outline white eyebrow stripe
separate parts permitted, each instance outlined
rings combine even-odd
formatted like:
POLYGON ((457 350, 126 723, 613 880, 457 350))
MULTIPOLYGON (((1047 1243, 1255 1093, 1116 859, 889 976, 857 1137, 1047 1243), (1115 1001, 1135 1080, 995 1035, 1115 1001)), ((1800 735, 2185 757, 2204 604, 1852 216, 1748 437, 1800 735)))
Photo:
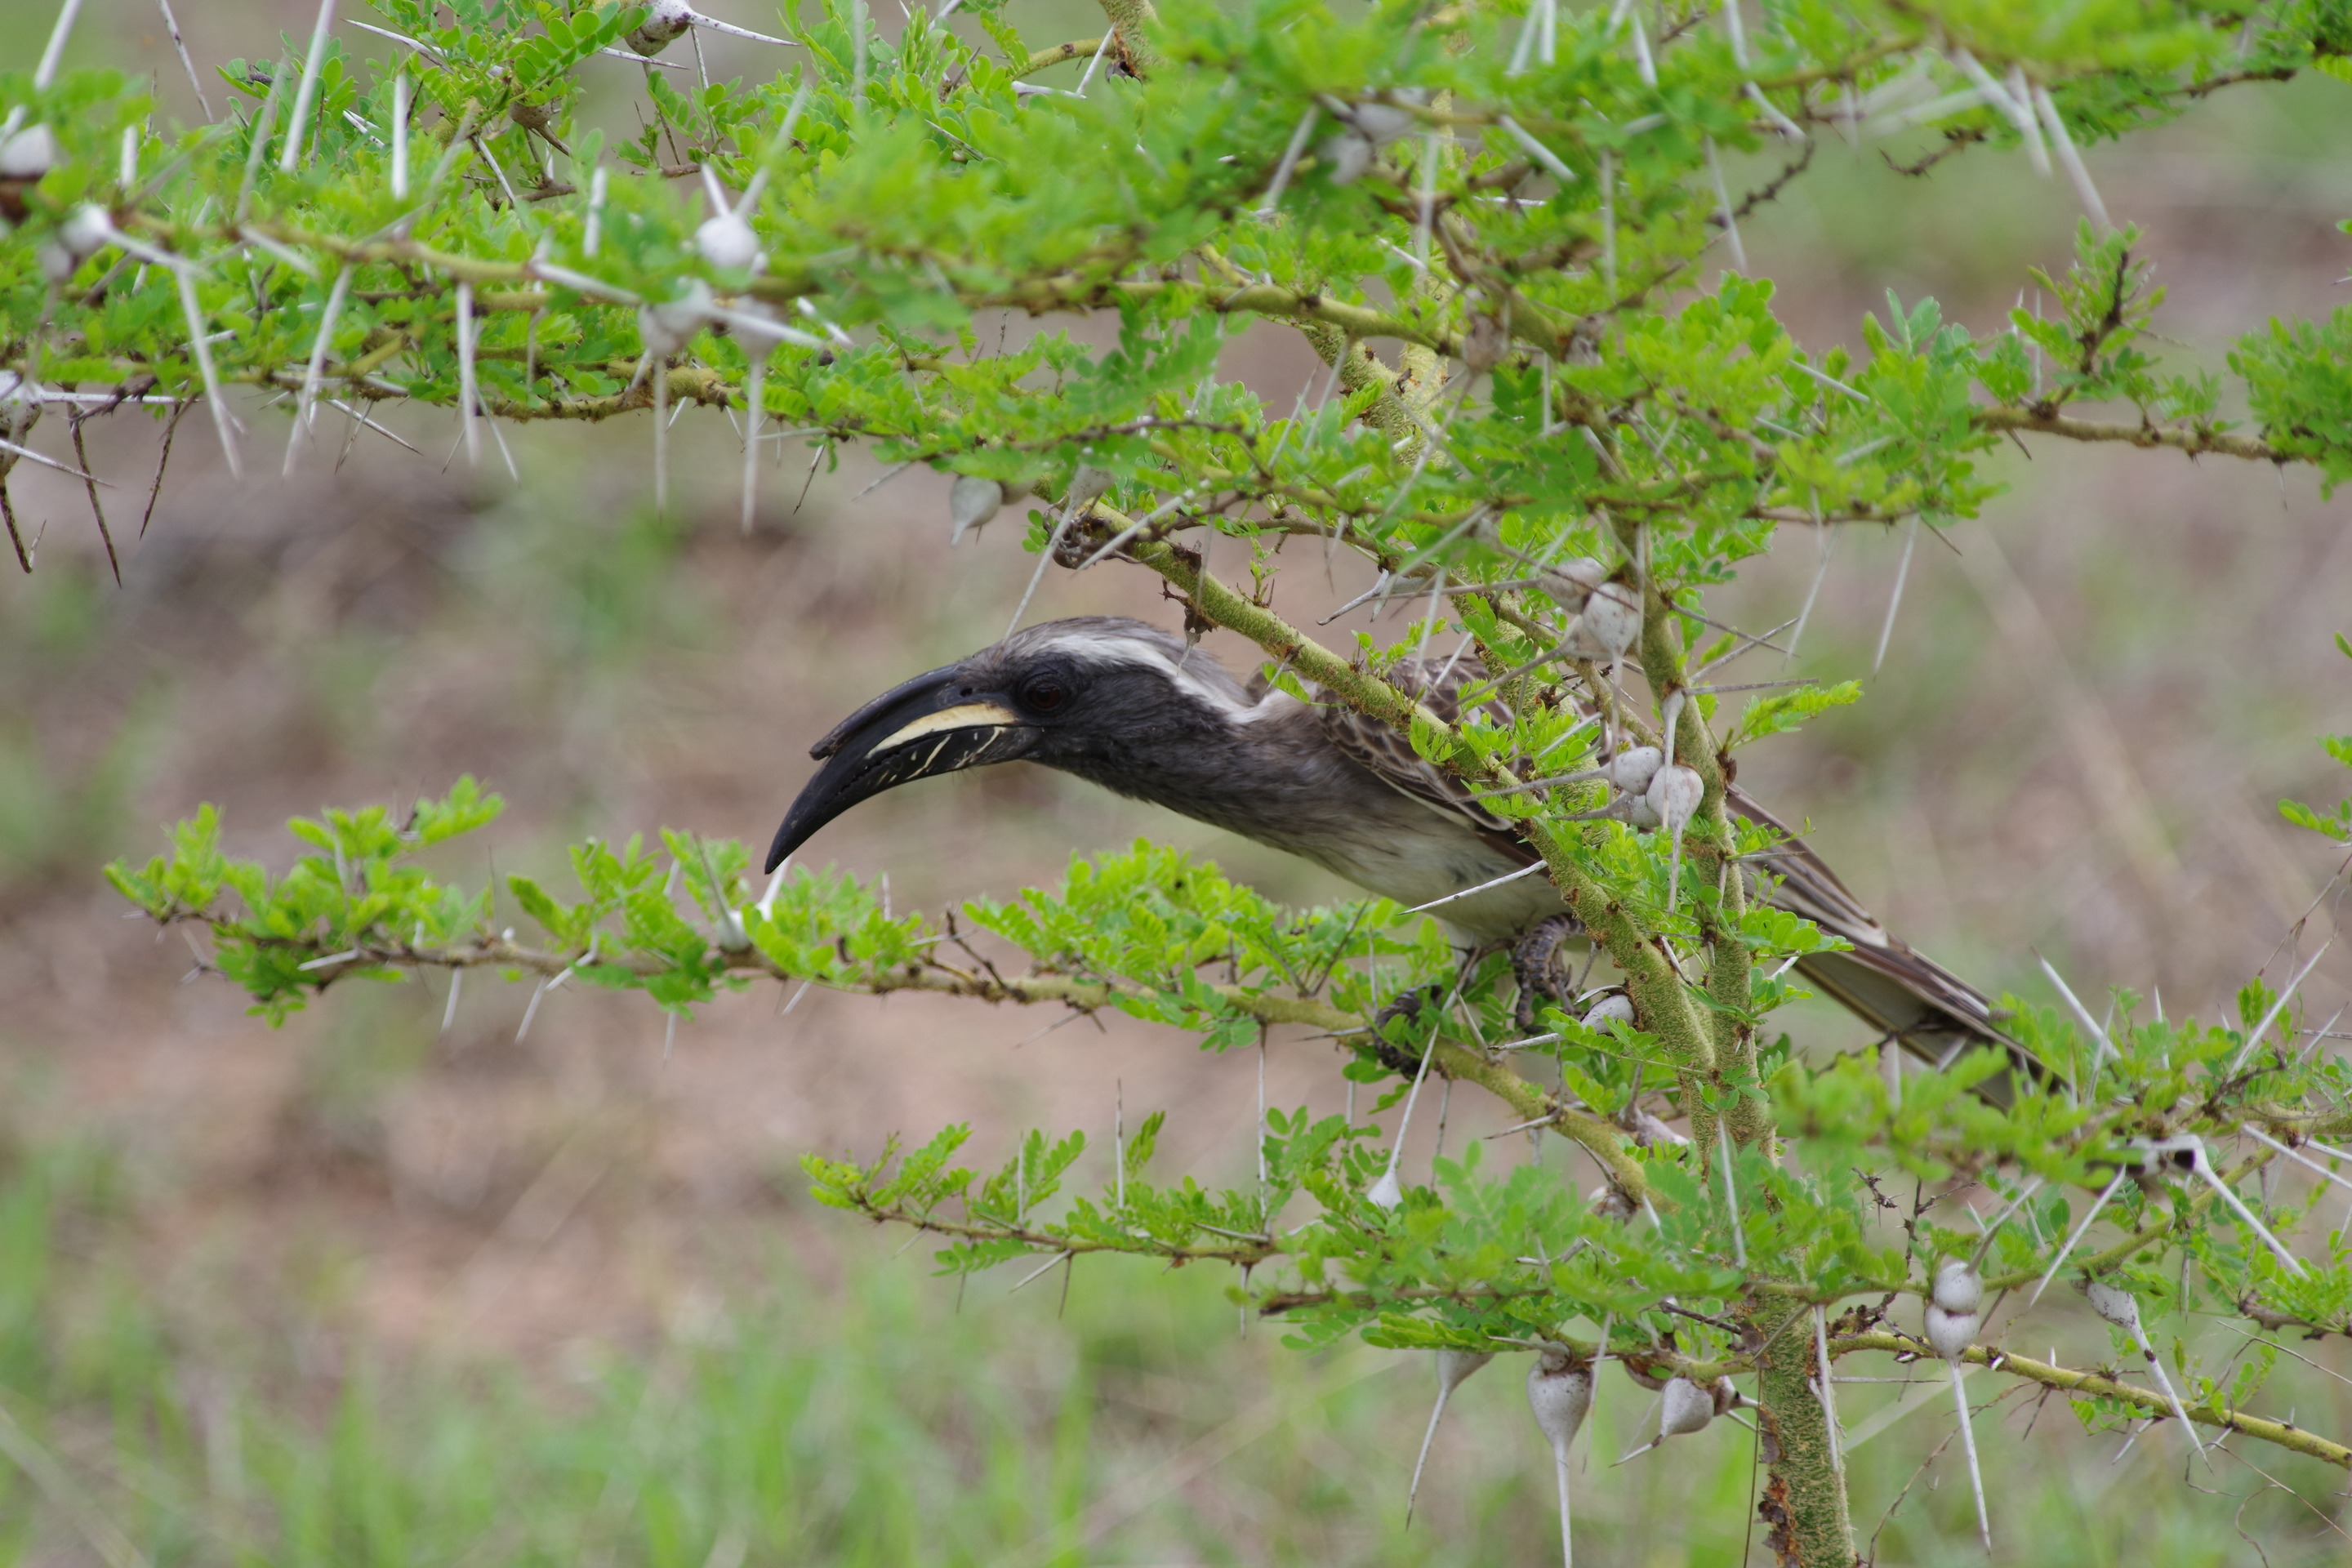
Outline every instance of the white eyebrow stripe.
POLYGON ((1196 658, 1224 673, 1210 655, 1197 651, 1181 662, 1155 643, 1139 637, 1074 632, 1058 637, 1044 646, 1062 650, 1093 664, 1119 663, 1147 666, 1166 676, 1179 689, 1237 722, 1249 722, 1265 716, 1263 701, 1254 705, 1197 673, 1192 666, 1196 658))

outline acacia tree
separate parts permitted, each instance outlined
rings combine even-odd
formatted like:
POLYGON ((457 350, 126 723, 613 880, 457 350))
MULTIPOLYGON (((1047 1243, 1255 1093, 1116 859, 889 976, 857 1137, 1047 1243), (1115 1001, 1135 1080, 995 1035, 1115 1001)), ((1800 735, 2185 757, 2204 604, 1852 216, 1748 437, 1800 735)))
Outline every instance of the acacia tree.
MULTIPOLYGON (((221 72, 219 119, 170 132, 138 82, 57 68, 73 5, 33 72, 0 74, 6 392, 0 478, 22 461, 86 472, 85 419, 202 409, 232 468, 264 464, 255 387, 289 414, 289 468, 396 399, 455 409, 468 446, 502 445, 501 422, 650 413, 656 495, 671 407, 698 402, 739 420, 748 517, 763 439, 951 471, 958 532, 1023 501, 1039 572, 1105 558, 1159 575, 1190 617, 1255 642, 1275 683, 1390 725, 1515 821, 1622 985, 1631 1008, 1547 1010, 1521 1031, 1507 960, 1469 960, 1391 903, 1288 910, 1165 848, 1076 861, 1066 884, 929 919, 887 912, 871 886, 802 866, 756 889, 740 845, 684 836, 574 847, 575 895, 508 879, 538 935, 500 928, 489 900, 421 869, 418 851, 490 824, 500 804, 463 780, 445 797, 290 823, 312 850, 281 874, 223 856, 210 807, 180 825, 167 855, 108 875, 150 917, 209 928, 213 965, 274 1023, 341 981, 441 969, 646 991, 675 1016, 760 980, 1134 1014, 1227 1049, 1290 1025, 1328 1034, 1341 1074, 1411 1112, 1430 1077, 1476 1086, 1601 1172, 1598 1203, 1535 1162, 1495 1170, 1472 1152, 1416 1184, 1379 1127, 1269 1110, 1257 1184, 1222 1192, 1151 1173, 1158 1115, 1120 1137, 1100 1193, 1061 1199, 1086 1140, 1034 1133, 991 1175, 954 1165, 965 1128, 868 1163, 807 1162, 824 1203, 940 1236, 950 1271, 1108 1251, 1235 1266, 1243 1299, 1316 1348, 1346 1338, 1436 1351, 1445 1388, 1498 1350, 1535 1351, 1529 1394, 1562 1462, 1602 1358, 1663 1387, 1667 1434, 1752 1405, 1770 1475, 1759 1507, 1783 1563, 1855 1563, 1830 1369, 1853 1356, 1947 1360, 1967 1436, 1965 1368, 2065 1392, 2092 1426, 2156 1419, 2352 1466, 2352 1447, 2258 1411, 2268 1354, 2224 1381, 2147 1336, 2140 1306, 2239 1312, 2263 1330, 2352 1332, 2352 1272, 2340 1233, 2309 1236, 2309 1175, 2344 1183, 2325 1141, 2352 1134, 2344 1064, 2296 1047, 2296 986, 2249 983, 2234 1025, 2011 1003, 2005 1027, 2046 1069, 1992 1104, 1993 1051, 1907 1079, 1863 1057, 1809 1066, 1771 1026, 1794 961, 1832 939, 1758 899, 1775 837, 1722 808, 1735 753, 1859 691, 1796 686, 1722 710, 1711 673, 1759 639, 1717 626, 1708 598, 1783 528, 1942 527, 1992 495, 1978 455, 2020 434, 2314 467, 2329 485, 2352 473, 2352 312, 2249 331, 2219 374, 2165 370, 2147 334, 2158 298, 2083 165, 2081 146, 2162 122, 2223 88, 2351 70, 2352 12, 2336 1, 1949 5, 1871 0, 1444 5, 1105 0, 1102 36, 1037 46, 979 0, 977 45, 919 10, 892 40, 856 4, 788 12, 789 66, 765 82, 708 82, 671 46, 709 22, 685 8, 382 0, 363 61, 333 35, 221 72), (1740 221, 1804 174, 1825 141, 1927 140, 1917 172, 1956 154, 2020 158, 2071 182, 2086 211, 2075 264, 2003 333, 1978 339, 1923 301, 1864 322, 1867 353, 1807 353, 1745 267, 1740 221), (1285 543, 1318 562, 1345 551, 1423 613, 1391 647, 1327 647, 1276 608, 1285 543), (2149 1382, 2032 1359, 1995 1342, 1988 1325, 2059 1276, 2080 1281, 2149 1382), (1637 828, 1591 764, 1608 734, 1669 748, 1704 789, 1676 832, 1637 828), (1217 374, 1227 342, 1254 324, 1299 331, 1328 373, 1287 410, 1217 374), (1449 722, 1388 673, 1438 637, 1485 673, 1486 705, 1449 722), (575 112, 583 78, 645 58, 642 133, 610 139, 575 112), (1641 611, 1625 639, 1579 624, 1564 562, 1592 560, 1641 611), (1018 349, 989 342, 975 319, 1017 308, 1050 321, 1018 349), (1115 314, 1117 348, 1091 352, 1052 319, 1115 314), (1892 1171, 1916 1177, 1921 1198, 1886 1213, 1872 1184, 1892 1171), (1075 89, 1026 79, 1086 59, 1075 89), (71 450, 32 444, 58 415, 71 450)), ((2288 816, 2352 844, 2352 803, 2288 816)))

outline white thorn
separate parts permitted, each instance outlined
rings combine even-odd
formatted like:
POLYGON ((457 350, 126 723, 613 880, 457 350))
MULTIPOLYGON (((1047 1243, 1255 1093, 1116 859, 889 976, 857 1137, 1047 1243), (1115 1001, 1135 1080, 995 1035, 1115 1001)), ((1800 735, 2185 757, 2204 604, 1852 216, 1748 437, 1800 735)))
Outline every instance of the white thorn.
POLYGON ((1833 1381, 1827 1342, 1825 1309, 1817 1303, 1812 1309, 1815 1332, 1819 1386, 1817 1392, 1824 1411, 1833 1468, 1840 1476, 1844 1472, 1843 1435, 1834 1403, 1833 1381))
POLYGON ((457 283, 455 305, 457 350, 458 362, 462 434, 469 465, 478 463, 479 438, 477 419, 477 392, 473 320, 473 293, 470 282, 461 279, 457 283))
POLYGON ((2032 89, 2034 105, 2084 210, 2098 229, 2107 231, 2115 226, 2082 158, 2048 90, 2038 85, 2032 89))
POLYGON ((36 91, 45 90, 52 84, 82 0, 65 0, 34 75, 32 85, 36 91))
POLYGON ((2201 1142, 2194 1147, 2192 1168, 2235 1214, 2242 1224, 2259 1236, 2289 1271, 2300 1277, 2306 1273, 2305 1267, 2242 1201, 2224 1180, 2211 1168, 2201 1142))
POLYGON ((1747 1257, 1736 1187, 1732 1149, 1726 1119, 1717 1117, 1718 1143, 1725 1183, 1725 1196, 1734 1246, 1736 1265, 1744 1269, 1747 1266, 1747 1257))
POLYGON ((2086 1008, 2047 959, 2037 952, 2037 960, 2044 973, 2063 996, 2069 1008, 2093 1039, 2099 1051, 2094 1064, 2094 1075, 2108 1058, 2119 1058, 2119 1053, 2104 1027, 2093 1020, 2086 1008))
POLYGON ((2066 1258, 2079 1243, 2101 1210, 2128 1176, 2128 1171, 2119 1170, 2065 1240, 2047 1269, 2038 1281, 2026 1304, 2029 1308, 2037 1302, 2050 1281, 2063 1267, 2066 1258))
POLYGON ((2238 1131, 2254 1138, 2288 1159, 2304 1166, 2331 1183, 2352 1189, 2352 1181, 2310 1159, 2291 1147, 2275 1140, 2251 1124, 2240 1126, 2238 1131))
POLYGON ((1736 216, 1720 166, 1717 152, 1712 137, 1705 137, 1702 142, 1717 195, 1734 267, 1744 275, 1750 269, 1738 228, 1736 216))
POLYGON ((1891 639, 1916 539, 1919 522, 1916 513, 1909 521, 1904 548, 1874 660, 1873 672, 1876 674, 1881 668, 1891 639))
POLYGON ((1105 30, 1077 87, 1073 90, 1073 96, 1083 98, 1094 74, 1110 40, 1116 34, 1116 28, 1107 24, 1105 30))
POLYGON ((1969 1411, 1965 1394, 1962 1363, 1954 1359, 1948 1363, 1959 1430, 1969 1468, 1980 1538, 1988 1553, 1993 1549, 1984 1489, 1969 1411))
POLYGON ((1280 160, 1265 197, 1255 216, 1261 223, 1273 217, 1297 163, 1312 133, 1320 111, 1318 106, 1310 104, 1302 116, 1280 160))
POLYGON ((315 407, 323 377, 323 366, 330 348, 331 332, 354 270, 348 262, 339 271, 322 308, 319 331, 308 363, 289 436, 282 473, 291 475, 299 439, 315 423, 315 407))
POLYGON ((305 144, 304 128, 316 96, 318 82, 338 0, 321 0, 289 124, 278 167, 280 173, 291 173, 305 144))
POLYGON ((392 194, 396 203, 405 201, 408 194, 408 172, 407 163, 408 123, 411 89, 404 58, 394 73, 391 161, 391 181, 392 194))
POLYGON ((1370 1201, 1385 1209, 1394 1209, 1402 1204, 1402 1188, 1397 1173, 1418 1094, 1437 1048, 1433 1038, 1425 1050, 1409 1092, 1392 1144, 1387 1167, 1380 1180, 1367 1195, 1370 1201))
POLYGON ((2234 1076, 2266 1031, 2294 997, 2297 989, 2333 943, 2332 934, 2293 977, 2231 1060, 2228 1076, 2234 1076))
POLYGON ((233 416, 223 400, 218 376, 205 331, 205 321, 197 294, 193 266, 184 263, 171 268, 175 276, 182 305, 190 330, 191 344, 226 463, 233 479, 242 479, 242 469, 234 433, 233 416))

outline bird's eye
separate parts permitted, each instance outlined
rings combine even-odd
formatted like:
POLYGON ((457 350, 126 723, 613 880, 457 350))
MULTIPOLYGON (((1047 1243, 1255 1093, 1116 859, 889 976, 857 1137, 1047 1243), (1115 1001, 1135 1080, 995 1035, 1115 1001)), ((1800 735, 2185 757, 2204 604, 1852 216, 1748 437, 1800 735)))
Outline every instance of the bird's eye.
POLYGON ((1050 712, 1063 706, 1068 697, 1068 689, 1062 679, 1054 675, 1040 675, 1032 678, 1020 688, 1018 694, 1022 706, 1033 711, 1050 712))

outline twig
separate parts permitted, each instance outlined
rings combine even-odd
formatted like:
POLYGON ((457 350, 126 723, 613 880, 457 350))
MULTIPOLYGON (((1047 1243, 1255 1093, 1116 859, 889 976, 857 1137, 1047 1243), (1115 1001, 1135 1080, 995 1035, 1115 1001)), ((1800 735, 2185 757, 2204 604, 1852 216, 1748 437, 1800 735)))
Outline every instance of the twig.
POLYGON ((200 79, 185 45, 169 0, 157 0, 166 26, 206 121, 213 121, 215 116, 200 79))
POLYGON ((82 416, 68 414, 68 426, 76 455, 82 467, 86 491, 117 588, 122 587, 122 578, 118 554, 106 521, 98 490, 98 482, 90 476, 82 431, 82 416))
POLYGON ((165 426, 158 465, 138 535, 143 540, 157 503, 171 452, 173 439, 178 424, 186 412, 189 404, 184 400, 175 405, 172 415, 165 426))

